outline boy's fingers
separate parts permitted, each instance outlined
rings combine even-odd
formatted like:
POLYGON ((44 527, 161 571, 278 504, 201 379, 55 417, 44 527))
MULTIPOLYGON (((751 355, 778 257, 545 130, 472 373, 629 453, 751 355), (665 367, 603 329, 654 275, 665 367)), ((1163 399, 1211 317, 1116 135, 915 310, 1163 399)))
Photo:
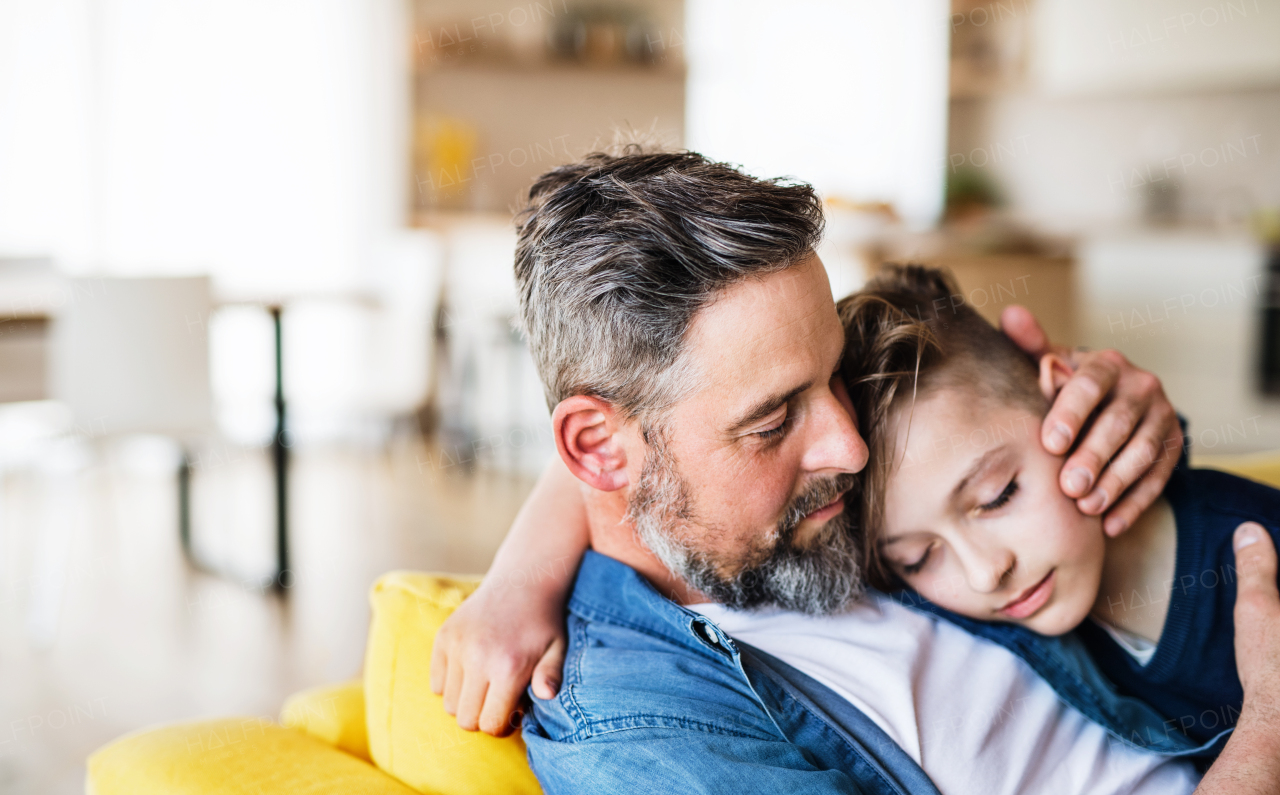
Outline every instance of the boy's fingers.
POLYGON ((457 709, 455 714, 459 727, 468 731, 475 731, 478 727, 481 712, 489 686, 489 682, 481 676, 473 673, 464 682, 458 698, 457 709))
POLYGON ((550 646, 535 668, 532 680, 532 687, 535 696, 540 699, 547 700, 555 697, 560 687, 565 655, 565 643, 563 638, 558 637, 550 646))
POLYGON ((514 678, 503 682, 491 681, 485 698, 478 725, 481 731, 499 737, 508 735, 519 726, 520 702, 523 692, 523 684, 514 678))
POLYGON ((459 699, 464 683, 464 669, 461 662, 461 655, 456 653, 448 657, 446 680, 442 696, 444 710, 451 715, 456 715, 459 699))
POLYGON ((430 662, 430 686, 435 695, 443 695, 447 675, 448 655, 447 648, 448 644, 446 639, 442 637, 443 629, 437 636, 434 642, 430 662))
MULTIPOLYGON (((1119 369, 1112 361, 1093 355, 1083 363, 1059 393, 1048 413, 1042 426, 1042 442, 1046 450, 1055 454, 1065 454, 1084 426, 1089 417, 1116 384, 1119 377, 1119 369)), ((1107 453, 1101 460, 1092 462, 1096 468, 1090 470, 1095 481, 1101 467, 1128 437, 1128 432, 1121 438, 1106 438, 1107 445, 1101 439, 1093 440, 1091 454, 1096 457, 1100 453, 1107 453)), ((1085 490, 1069 496, 1082 496, 1085 490)), ((1127 430, 1132 431, 1132 423, 1127 430)))

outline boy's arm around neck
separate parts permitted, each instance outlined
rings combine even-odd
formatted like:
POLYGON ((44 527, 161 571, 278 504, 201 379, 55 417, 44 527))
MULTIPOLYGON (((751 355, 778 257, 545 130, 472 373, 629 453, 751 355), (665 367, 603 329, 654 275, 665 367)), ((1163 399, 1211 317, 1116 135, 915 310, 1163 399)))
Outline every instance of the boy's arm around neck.
POLYGON ((460 727, 501 736, 516 730, 524 691, 531 682, 538 698, 552 698, 560 686, 565 648, 564 607, 576 571, 589 543, 587 516, 579 483, 557 456, 544 471, 517 516, 480 587, 447 620, 436 637, 431 660, 431 688, 444 696, 445 710, 456 716, 460 727))

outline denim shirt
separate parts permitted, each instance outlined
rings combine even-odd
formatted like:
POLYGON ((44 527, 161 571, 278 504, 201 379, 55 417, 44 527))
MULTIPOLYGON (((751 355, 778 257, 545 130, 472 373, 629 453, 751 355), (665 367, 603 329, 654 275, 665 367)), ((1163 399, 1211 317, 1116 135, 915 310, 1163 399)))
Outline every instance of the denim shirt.
MULTIPOLYGON (((920 767, 873 722, 833 690, 774 657, 728 637, 708 619, 663 597, 632 568, 590 550, 584 558, 568 605, 568 647, 560 692, 550 701, 534 697, 522 731, 533 770, 547 793, 627 791, 853 793, 868 795, 937 795, 937 790, 920 767)), ((1208 753, 1209 746, 1198 747, 1143 703, 1118 696, 1072 639, 1043 639, 1018 627, 971 623, 985 636, 1019 655, 1048 680, 1062 698, 1129 745, 1170 756, 1208 753)))

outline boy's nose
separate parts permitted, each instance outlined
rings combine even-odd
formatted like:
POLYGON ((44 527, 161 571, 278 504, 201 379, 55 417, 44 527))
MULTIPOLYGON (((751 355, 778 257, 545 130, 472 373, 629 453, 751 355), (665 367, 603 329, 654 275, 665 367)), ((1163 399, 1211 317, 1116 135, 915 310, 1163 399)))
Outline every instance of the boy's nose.
POLYGON ((964 562, 969 584, 972 590, 981 593, 992 593, 999 589, 1013 567, 1014 559, 1011 551, 1001 548, 993 549, 971 549, 964 562))

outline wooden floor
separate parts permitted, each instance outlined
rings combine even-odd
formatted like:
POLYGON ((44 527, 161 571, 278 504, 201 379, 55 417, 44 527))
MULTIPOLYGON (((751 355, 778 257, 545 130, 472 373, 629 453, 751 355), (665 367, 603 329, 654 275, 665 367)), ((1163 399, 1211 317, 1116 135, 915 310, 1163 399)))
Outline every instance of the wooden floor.
MULTIPOLYGON (((80 444, 48 451, 33 465, 0 470, 0 794, 65 795, 82 792, 86 755, 119 735, 156 723, 224 715, 276 716, 287 694, 312 685, 355 677, 360 670, 368 621, 367 590, 378 574, 393 569, 483 572, 532 482, 529 478, 493 473, 468 473, 414 437, 394 440, 388 449, 321 448, 295 451, 292 487, 293 578, 284 599, 260 588, 193 570, 184 560, 178 540, 176 488, 170 468, 80 444)), ((196 525, 202 538, 240 538, 246 546, 269 544, 269 537, 236 535, 235 522, 269 529, 272 508, 266 460, 261 451, 243 452, 197 473, 196 525), (237 489, 208 486, 237 480, 250 486, 237 489)))

